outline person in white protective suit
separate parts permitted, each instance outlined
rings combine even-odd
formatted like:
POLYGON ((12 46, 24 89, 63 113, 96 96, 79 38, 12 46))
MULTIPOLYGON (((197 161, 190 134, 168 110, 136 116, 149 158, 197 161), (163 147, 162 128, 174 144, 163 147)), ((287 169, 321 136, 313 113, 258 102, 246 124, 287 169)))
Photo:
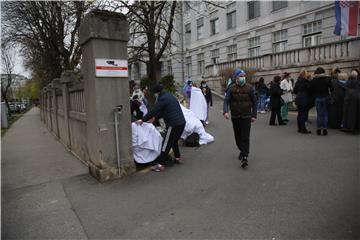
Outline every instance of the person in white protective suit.
POLYGON ((205 122, 207 119, 207 103, 205 98, 200 88, 195 87, 193 86, 191 90, 190 106, 189 110, 190 109, 200 121, 205 122))

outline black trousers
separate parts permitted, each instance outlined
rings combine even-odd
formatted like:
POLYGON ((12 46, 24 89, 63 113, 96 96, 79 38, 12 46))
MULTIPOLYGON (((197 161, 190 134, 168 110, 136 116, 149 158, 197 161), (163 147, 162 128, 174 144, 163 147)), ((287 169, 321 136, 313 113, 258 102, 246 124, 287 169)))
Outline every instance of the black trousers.
POLYGON ((297 120, 298 130, 300 130, 301 131, 306 129, 305 124, 306 120, 307 121, 309 109, 307 106, 299 106, 301 105, 297 106, 298 110, 297 120))
POLYGON ((174 154, 175 158, 180 158, 180 153, 178 143, 178 141, 180 138, 185 126, 185 124, 183 124, 183 125, 167 127, 165 136, 163 140, 160 157, 157 162, 161 164, 164 164, 170 151, 170 149, 173 149, 174 154))
POLYGON ((249 154, 250 140, 251 118, 232 118, 232 121, 235 138, 236 144, 238 148, 243 156, 248 156, 249 154))
POLYGON ((279 106, 273 106, 271 110, 270 123, 272 125, 276 124, 275 123, 276 117, 277 116, 279 124, 282 124, 283 122, 283 120, 281 116, 281 107, 279 106))

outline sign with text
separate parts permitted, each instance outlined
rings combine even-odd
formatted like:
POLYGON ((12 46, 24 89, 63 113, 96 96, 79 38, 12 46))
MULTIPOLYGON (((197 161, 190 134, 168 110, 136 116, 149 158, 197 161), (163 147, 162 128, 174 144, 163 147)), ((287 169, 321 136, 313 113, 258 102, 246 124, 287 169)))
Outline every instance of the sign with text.
POLYGON ((127 60, 115 59, 95 59, 95 63, 96 77, 128 77, 128 62, 127 60))

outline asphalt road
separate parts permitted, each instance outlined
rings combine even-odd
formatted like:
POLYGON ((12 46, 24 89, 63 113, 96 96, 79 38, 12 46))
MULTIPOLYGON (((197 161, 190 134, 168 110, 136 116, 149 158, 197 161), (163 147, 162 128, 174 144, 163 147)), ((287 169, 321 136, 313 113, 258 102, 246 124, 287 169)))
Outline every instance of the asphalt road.
MULTIPOLYGON (((2 236, 6 238, 27 238, 30 231, 32 238, 140 239, 209 239, 360 239, 359 182, 360 140, 359 135, 351 135, 330 129, 327 137, 315 135, 314 123, 308 127, 314 134, 304 135, 297 133, 295 115, 291 115, 288 126, 268 126, 269 114, 261 114, 252 126, 249 166, 246 170, 241 169, 230 121, 222 119, 221 110, 222 100, 216 99, 210 113, 210 125, 206 130, 216 138, 214 143, 196 148, 181 148, 185 164, 172 167, 161 173, 143 171, 121 180, 100 184, 78 167, 78 174, 70 173, 62 178, 50 180, 45 178, 43 182, 7 190, 2 192, 2 236), (30 202, 37 203, 36 208, 42 209, 42 213, 26 211, 26 194, 30 194, 30 202), (45 207, 57 200, 62 203, 53 209, 45 207), (57 215, 52 213, 59 213, 62 217, 59 221, 53 217, 57 215), (60 222, 67 217, 71 220, 60 222), (40 195, 35 193, 43 193, 44 199, 40 195)), ((7 168, 2 165, 4 178, 7 168)))

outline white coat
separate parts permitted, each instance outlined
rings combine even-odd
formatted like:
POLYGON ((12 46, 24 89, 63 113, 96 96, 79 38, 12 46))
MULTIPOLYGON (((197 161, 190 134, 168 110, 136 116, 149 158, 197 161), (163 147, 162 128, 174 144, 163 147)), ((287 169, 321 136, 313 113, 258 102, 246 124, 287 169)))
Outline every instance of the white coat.
POLYGON ((284 92, 282 96, 281 96, 285 103, 291 102, 293 101, 292 92, 293 91, 292 82, 287 80, 288 79, 281 80, 280 87, 283 91, 284 92))

